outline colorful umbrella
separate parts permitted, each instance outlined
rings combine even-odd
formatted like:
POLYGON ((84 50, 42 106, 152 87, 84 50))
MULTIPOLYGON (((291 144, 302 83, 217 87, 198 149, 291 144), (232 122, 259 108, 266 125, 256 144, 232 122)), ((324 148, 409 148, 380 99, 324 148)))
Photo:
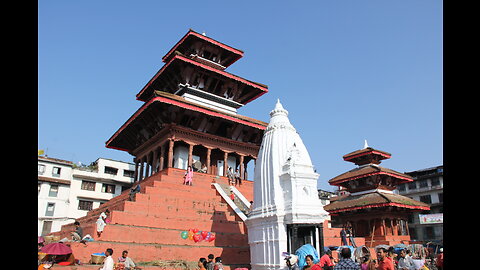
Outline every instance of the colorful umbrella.
POLYGON ((38 236, 38 243, 43 243, 45 241, 43 237, 42 236, 38 236))
POLYGON ((64 255, 72 253, 72 249, 64 244, 60 243, 51 243, 41 248, 40 252, 46 253, 50 255, 64 255))

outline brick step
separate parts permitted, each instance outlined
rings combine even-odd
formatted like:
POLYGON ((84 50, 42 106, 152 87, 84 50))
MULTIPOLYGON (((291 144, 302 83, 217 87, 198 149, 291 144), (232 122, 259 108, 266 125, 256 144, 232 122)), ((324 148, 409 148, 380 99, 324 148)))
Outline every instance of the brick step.
MULTIPOLYGON (((342 244, 341 238, 339 237, 324 237, 324 246, 341 246, 342 244)), ((361 237, 354 237, 355 244, 358 246, 366 245, 365 244, 365 238, 361 237)), ((350 243, 350 241, 351 240, 347 239, 348 243, 350 243)))
POLYGON ((242 221, 241 219, 233 210, 229 209, 226 210, 206 209, 200 207, 192 208, 184 207, 182 208, 173 206, 165 205, 159 205, 157 208, 156 205, 152 205, 147 203, 136 203, 126 202, 125 211, 116 211, 118 212, 131 213, 135 213, 147 216, 160 216, 164 218, 169 218, 171 219, 188 217, 189 219, 196 220, 214 220, 216 221, 221 220, 238 221, 242 221))
POLYGON ((187 230, 190 228, 196 228, 203 231, 230 233, 237 233, 246 234, 246 227, 243 221, 215 220, 199 220, 194 218, 184 217, 166 218, 162 216, 154 215, 147 215, 140 213, 130 212, 132 213, 117 211, 119 212, 114 211, 111 216, 112 224, 116 224, 138 226, 157 228, 187 230))
POLYGON ((186 198, 200 200, 200 199, 209 200, 219 200, 215 196, 217 191, 213 188, 202 190, 196 190, 195 187, 185 186, 180 185, 177 187, 171 187, 173 188, 165 187, 147 187, 144 194, 146 194, 169 197, 186 198))
MULTIPOLYGON (((192 240, 186 239, 182 239, 181 236, 182 231, 189 229, 185 228, 184 230, 176 229, 169 229, 146 227, 111 224, 110 224, 105 227, 101 237, 97 239, 103 241, 116 242, 139 243, 150 244, 183 245, 195 247, 199 245, 192 240)), ((248 246, 248 237, 244 234, 215 232, 216 239, 211 242, 202 241, 204 242, 200 243, 204 246, 208 246, 212 247, 216 246, 229 247, 244 247, 248 246)))
POLYGON ((160 197, 155 195, 145 194, 136 194, 139 195, 133 202, 128 201, 124 202, 124 207, 123 211, 127 211, 128 207, 132 205, 140 205, 145 206, 148 204, 155 208, 168 210, 167 209, 175 208, 181 210, 186 209, 190 209, 210 211, 227 211, 230 209, 227 203, 221 198, 217 198, 214 200, 194 200, 190 198, 164 197, 160 197))
POLYGON ((185 210, 208 211, 229 211, 230 209, 227 203, 219 198, 215 200, 195 200, 183 198, 175 198, 153 196, 149 194, 136 194, 139 195, 134 201, 124 201, 123 211, 148 211, 147 206, 160 213, 163 211, 169 211, 170 209, 185 210), (138 207, 143 207, 146 209, 144 210, 138 207))
POLYGON ((198 242, 195 246, 187 245, 144 244, 121 242, 97 241, 89 242, 85 245, 81 243, 75 242, 70 243, 74 256, 82 262, 89 262, 92 253, 104 252, 108 248, 113 248, 113 257, 115 260, 120 256, 123 250, 128 250, 130 256, 136 263, 147 262, 158 260, 174 260, 197 261, 201 257, 205 257, 211 253, 222 258, 224 263, 228 265, 236 264, 248 265, 250 261, 250 254, 248 245, 244 247, 233 247, 211 246, 206 245, 204 241, 198 242))

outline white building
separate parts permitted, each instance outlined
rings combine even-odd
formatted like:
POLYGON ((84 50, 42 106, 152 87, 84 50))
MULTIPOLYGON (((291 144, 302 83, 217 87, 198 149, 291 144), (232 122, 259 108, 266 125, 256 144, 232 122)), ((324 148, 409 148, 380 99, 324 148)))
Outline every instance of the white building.
POLYGON ((62 160, 48 157, 38 156, 38 235, 45 235, 51 232, 59 231, 62 225, 71 223, 77 218, 84 216, 90 210, 98 207, 103 203, 118 195, 123 191, 132 186, 134 173, 134 164, 102 158, 98 159, 89 166, 77 166, 70 161, 62 160))
POLYGON ((248 241, 250 246, 251 264, 253 270, 266 269, 279 269, 287 267, 282 256, 283 252, 295 253, 298 248, 305 244, 312 244, 319 252, 323 242, 320 238, 323 222, 330 215, 324 210, 318 195, 317 184, 319 174, 315 173, 309 154, 299 135, 289 121, 288 113, 278 101, 274 109, 270 113, 271 118, 263 137, 255 168, 254 195, 254 206, 251 213, 245 222, 248 228, 248 241))
POLYGON ((409 229, 412 240, 428 242, 443 242, 443 165, 440 166, 438 166, 404 173, 413 177, 414 181, 396 186, 398 187, 394 192, 428 204, 430 207, 430 211, 424 211, 419 214, 412 214, 409 218, 409 229), (427 222, 421 221, 420 216, 427 218, 427 222))
POLYGON ((74 169, 72 175, 70 198, 71 203, 69 212, 72 218, 77 218, 86 215, 88 211, 99 207, 100 205, 116 196, 120 195, 125 190, 132 186, 135 168, 133 163, 127 163, 103 158, 99 158, 89 166, 85 167, 79 167, 74 169))
POLYGON ((38 235, 44 235, 49 233, 52 231, 58 231, 64 223, 65 224, 70 223, 69 215, 70 197, 70 188, 73 168, 73 164, 71 161, 39 156, 38 159, 38 235))

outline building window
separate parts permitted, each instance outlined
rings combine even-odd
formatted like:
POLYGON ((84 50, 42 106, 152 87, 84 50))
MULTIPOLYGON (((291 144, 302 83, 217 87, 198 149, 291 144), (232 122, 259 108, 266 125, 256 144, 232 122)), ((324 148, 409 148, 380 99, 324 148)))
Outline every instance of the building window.
POLYGON ((49 197, 57 197, 58 193, 59 186, 57 185, 51 185, 50 188, 49 193, 49 197))
POLYGON ((54 176, 58 177, 60 176, 61 168, 59 167, 53 167, 52 174, 54 176))
POLYGON ((53 216, 54 213, 55 203, 48 203, 46 209, 45 216, 53 216))
POLYGON ((438 198, 440 203, 443 203, 443 191, 442 193, 438 193, 438 198))
POLYGON ((118 169, 116 168, 105 166, 104 171, 105 174, 117 175, 118 171, 118 169))
POLYGON ((134 176, 134 171, 132 170, 124 170, 123 176, 133 178, 134 176))
POLYGON ((417 239, 417 233, 415 228, 413 228, 409 227, 409 234, 412 240, 413 239, 417 239))
POLYGON ((102 187, 102 192, 107 193, 109 193, 114 194, 115 192, 115 185, 105 184, 103 184, 102 187))
POLYGON ((82 180, 81 189, 84 190, 95 191, 95 182, 88 181, 82 180))
POLYGON ((428 204, 431 204, 432 200, 431 202, 431 195, 424 195, 420 196, 420 201, 428 204))
POLYGON ((78 206, 78 210, 84 210, 89 211, 93 209, 93 201, 91 201, 79 200, 78 206))
POLYGON ((45 171, 45 165, 41 164, 38 164, 38 173, 39 175, 43 175, 45 171))
POLYGON ((397 186, 398 191, 400 192, 404 192, 406 189, 405 184, 401 184, 397 186))
POLYGON ((431 184, 432 188, 434 186, 438 186, 440 185, 440 181, 439 177, 435 177, 431 179, 431 184))
POLYGON ((434 228, 432 227, 425 227, 424 230, 424 235, 423 239, 426 240, 430 240, 435 238, 434 228))
POLYGON ((426 179, 424 180, 419 181, 419 188, 424 188, 428 187, 428 183, 426 179))
POLYGON ((43 236, 49 234, 51 232, 52 222, 53 221, 44 221, 43 223, 42 234, 43 236))
POLYGON ((408 188, 409 190, 413 190, 416 189, 416 182, 411 182, 409 183, 408 184, 408 188))

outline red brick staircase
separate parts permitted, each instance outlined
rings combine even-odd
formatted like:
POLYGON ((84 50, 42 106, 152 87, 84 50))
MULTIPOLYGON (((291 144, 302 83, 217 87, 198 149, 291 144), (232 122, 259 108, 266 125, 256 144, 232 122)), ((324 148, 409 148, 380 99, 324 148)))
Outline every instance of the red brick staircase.
MULTIPOLYGON (((70 243, 75 258, 84 263, 89 261, 92 253, 103 252, 108 248, 113 248, 115 261, 123 250, 128 250, 130 256, 137 262, 149 262, 159 260, 183 260, 189 262, 195 262, 211 253, 222 258, 226 268, 249 267, 250 256, 245 224, 226 203, 211 184, 213 180, 223 184, 228 184, 227 178, 199 173, 194 173, 193 186, 187 186, 183 185, 184 170, 168 168, 141 181, 141 192, 136 194, 135 201, 128 201, 129 189, 97 208, 88 212, 86 216, 76 219, 80 222, 84 235, 89 234, 96 240, 85 244, 74 242, 70 243), (191 228, 216 233, 216 239, 211 242, 201 241, 196 243, 191 240, 181 238, 181 232, 191 228), (110 212, 110 222, 105 228, 99 239, 96 234, 96 221, 100 213, 108 208, 110 212)), ((249 200, 253 200, 253 181, 243 181, 242 186, 236 187, 249 200)), ((51 234, 70 238, 70 232, 75 230, 73 223, 62 226, 62 230, 51 234)))

